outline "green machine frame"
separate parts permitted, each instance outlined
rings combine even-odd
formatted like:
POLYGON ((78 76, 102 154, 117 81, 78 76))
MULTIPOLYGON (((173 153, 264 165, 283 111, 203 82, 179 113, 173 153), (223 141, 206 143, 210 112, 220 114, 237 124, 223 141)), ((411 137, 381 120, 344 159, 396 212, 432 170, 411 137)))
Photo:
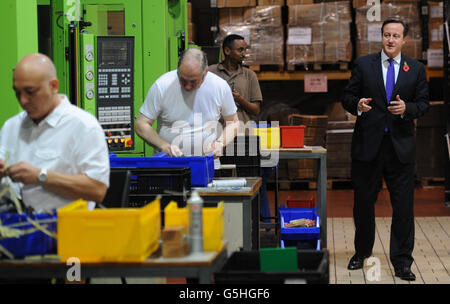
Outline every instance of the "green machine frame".
MULTIPOLYGON (((180 51, 188 47, 187 38, 187 0, 20 0, 4 0, 0 2, 2 28, 11 28, 12 23, 13 30, 6 32, 8 44, 12 46, 3 51, 1 83, 6 98, 3 103, 0 118, 0 124, 21 110, 12 90, 12 70, 16 64, 24 55, 38 51, 41 43, 38 33, 38 6, 48 7, 51 23, 51 50, 49 55, 55 63, 60 84, 60 93, 66 94, 72 102, 97 116, 96 100, 87 98, 89 89, 95 90, 98 82, 95 76, 96 62, 89 63, 84 59, 91 45, 95 53, 97 36, 121 36, 134 37, 134 71, 133 75, 134 83, 133 102, 135 119, 149 89, 156 79, 164 73, 177 67, 178 56, 180 51), (123 32, 118 34, 108 32, 108 16, 109 12, 123 12, 123 32), (90 70, 94 74, 94 78, 87 79, 85 74, 90 70)), ((134 139, 134 150, 114 151, 120 156, 151 156, 154 150, 136 135, 134 139)))
POLYGON ((29 53, 34 53, 38 51, 38 41, 37 4, 36 0, 24 0, 20 1, 14 0, 2 0, 0 3, 0 26, 2 29, 2 41, 4 44, 0 58, 0 87, 2 94, 0 117, 0 127, 9 118, 20 112, 22 110, 17 100, 14 92, 12 88, 13 84, 13 70, 19 60, 29 53))
MULTIPOLYGON (((86 79, 84 75, 86 66, 84 61, 85 41, 90 39, 96 48, 95 37, 100 36, 108 36, 108 12, 123 12, 124 20, 124 28, 123 35, 134 37, 134 121, 150 87, 159 76, 168 71, 176 68, 177 64, 179 51, 187 47, 186 39, 187 33, 187 0, 96 0, 60 1, 52 0, 53 32, 53 58, 57 67, 59 78, 66 80, 60 90, 71 97, 71 101, 97 116, 95 105, 86 99, 86 79), (75 79, 69 75, 78 75, 75 79)), ((134 149, 126 151, 114 151, 121 156, 148 156, 153 153, 153 149, 145 144, 141 138, 134 136, 134 149)), ((95 78, 91 83, 95 86, 95 78)))

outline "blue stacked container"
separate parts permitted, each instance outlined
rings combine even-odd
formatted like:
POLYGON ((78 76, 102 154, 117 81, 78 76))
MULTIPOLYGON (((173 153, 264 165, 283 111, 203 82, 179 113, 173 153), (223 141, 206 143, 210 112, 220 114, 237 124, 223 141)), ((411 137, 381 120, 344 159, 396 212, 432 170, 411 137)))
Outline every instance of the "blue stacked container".
POLYGON ((300 249, 313 249, 320 250, 320 219, 317 211, 317 207, 313 208, 279 208, 280 222, 280 247, 295 246, 300 249), (284 224, 296 219, 300 219, 302 218, 316 220, 316 227, 305 227, 285 228, 284 224))
POLYGON ((110 154, 110 167, 134 168, 153 167, 190 167, 191 171, 191 187, 206 187, 214 178, 214 159, 212 154, 205 156, 179 157, 170 157, 166 154, 161 152, 151 157, 118 157, 114 154, 110 154))

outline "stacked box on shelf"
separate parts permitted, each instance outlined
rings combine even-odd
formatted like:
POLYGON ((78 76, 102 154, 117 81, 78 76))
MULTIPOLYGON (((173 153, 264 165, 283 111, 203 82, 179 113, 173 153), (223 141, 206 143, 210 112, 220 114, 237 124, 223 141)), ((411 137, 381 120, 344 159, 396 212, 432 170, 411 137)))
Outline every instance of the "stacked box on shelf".
POLYGON ((217 0, 217 7, 220 8, 238 7, 255 6, 256 6, 257 0, 217 0))
POLYGON ((220 44, 226 36, 230 34, 237 34, 244 37, 248 45, 247 55, 244 64, 249 65, 284 65, 284 31, 282 23, 282 11, 280 5, 271 5, 267 6, 262 6, 219 9, 220 44))
POLYGON ((327 158, 327 176, 332 179, 351 179, 351 145, 355 121, 329 122, 329 127, 326 138, 327 158))
POLYGON ((397 1, 399 2, 389 3, 383 2, 380 6, 380 21, 369 20, 368 16, 371 16, 370 10, 373 10, 373 6, 367 5, 356 8, 356 15, 355 20, 357 32, 356 47, 356 58, 380 51, 382 44, 382 38, 381 29, 383 21, 390 17, 401 18, 408 24, 410 30, 407 35, 407 40, 402 49, 402 54, 417 59, 422 59, 422 40, 421 23, 419 13, 419 7, 417 2, 410 3, 397 1))
POLYGON ((445 177, 445 165, 446 157, 445 140, 444 136, 447 131, 446 126, 446 117, 445 104, 442 100, 437 102, 430 102, 430 107, 428 112, 422 117, 417 120, 416 135, 417 147, 416 166, 417 178, 441 178, 445 177))
POLYGON ((351 16, 350 1, 329 2, 325 2, 313 4, 306 4, 301 1, 291 1, 287 0, 288 9, 288 19, 286 49, 286 63, 290 65, 310 63, 327 63, 350 62, 352 58, 352 48, 350 30, 351 16))
POLYGON ((188 32, 188 42, 191 43, 195 43, 196 39, 196 26, 194 22, 193 21, 193 10, 192 3, 188 1, 187 6, 188 32))
POLYGON ((427 63, 428 67, 435 68, 442 68, 444 60, 443 59, 443 48, 444 32, 443 9, 443 2, 428 1, 429 12, 428 27, 428 36, 427 59, 427 63))

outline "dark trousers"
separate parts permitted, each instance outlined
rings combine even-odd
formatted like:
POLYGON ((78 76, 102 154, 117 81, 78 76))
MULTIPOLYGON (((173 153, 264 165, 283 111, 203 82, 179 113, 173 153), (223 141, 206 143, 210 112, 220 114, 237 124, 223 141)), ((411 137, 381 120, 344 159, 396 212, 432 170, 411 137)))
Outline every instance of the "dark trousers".
POLYGON ((413 263, 412 253, 414 246, 414 215, 413 211, 414 191, 414 163, 408 164, 402 164, 399 160, 393 147, 390 135, 387 133, 384 137, 382 144, 376 158, 370 162, 364 162, 353 160, 351 172, 354 191, 354 203, 353 214, 355 226, 355 238, 354 242, 356 254, 363 256, 371 255, 375 239, 375 220, 374 207, 377 197, 382 185, 382 178, 385 179, 390 195, 391 204, 393 210, 390 239, 390 260, 395 268, 409 266, 413 263))

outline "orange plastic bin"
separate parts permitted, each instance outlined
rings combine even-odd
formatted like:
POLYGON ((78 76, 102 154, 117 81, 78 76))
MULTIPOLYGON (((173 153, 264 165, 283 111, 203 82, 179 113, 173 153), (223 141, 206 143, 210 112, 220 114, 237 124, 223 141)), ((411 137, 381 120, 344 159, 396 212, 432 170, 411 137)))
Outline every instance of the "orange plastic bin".
POLYGON ((302 125, 297 125, 299 126, 280 126, 281 144, 281 148, 300 148, 304 147, 304 133, 306 126, 302 125))

